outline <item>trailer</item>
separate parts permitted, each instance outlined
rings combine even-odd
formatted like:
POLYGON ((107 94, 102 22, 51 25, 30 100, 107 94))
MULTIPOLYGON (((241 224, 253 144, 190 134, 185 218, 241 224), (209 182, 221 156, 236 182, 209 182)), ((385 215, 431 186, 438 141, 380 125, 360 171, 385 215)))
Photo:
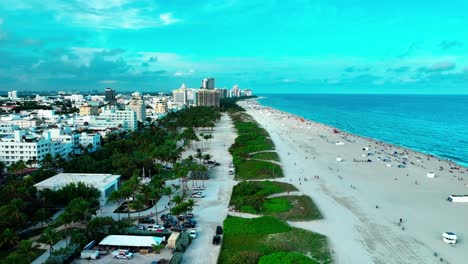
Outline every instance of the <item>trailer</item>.
POLYGON ((97 259, 99 255, 99 251, 97 250, 83 250, 80 255, 80 258, 83 259, 93 259, 93 260, 97 259))
POLYGON ((467 202, 468 204, 468 195, 451 195, 446 199, 450 202, 467 202))

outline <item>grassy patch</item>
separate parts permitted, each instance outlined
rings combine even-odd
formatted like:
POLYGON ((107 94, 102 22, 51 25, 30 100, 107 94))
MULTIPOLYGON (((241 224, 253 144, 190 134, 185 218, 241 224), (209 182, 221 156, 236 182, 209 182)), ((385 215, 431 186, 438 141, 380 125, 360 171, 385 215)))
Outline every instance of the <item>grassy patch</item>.
POLYGON ((224 232, 223 243, 220 256, 218 263, 235 263, 241 258, 244 264, 253 264, 258 262, 258 257, 271 254, 277 252, 291 251, 310 256, 319 263, 331 263, 331 258, 328 251, 328 247, 326 237, 304 230, 293 228, 282 221, 272 217, 264 217, 249 219, 228 216, 224 222, 224 232), (246 251, 251 258, 245 258, 246 251))
POLYGON ((287 183, 278 182, 262 181, 244 181, 234 186, 233 191, 231 198, 230 204, 234 206, 238 210, 242 212, 251 213, 255 214, 263 210, 264 204, 266 197, 272 194, 293 191, 297 190, 294 186, 287 183))
POLYGON ((303 264, 314 264, 318 263, 310 258, 298 253, 292 252, 279 252, 261 257, 259 263, 257 264, 282 264, 286 263, 303 264))
POLYGON ((290 221, 296 221, 313 220, 322 219, 323 217, 318 209, 309 196, 304 195, 300 196, 285 196, 274 198, 267 199, 264 207, 265 209, 262 213, 276 217, 283 220, 290 221), (266 205, 271 203, 276 204, 276 207, 272 205, 273 210, 268 210, 266 205), (271 200, 275 200, 280 198, 282 201, 277 201, 271 202, 271 200), (282 210, 286 208, 286 204, 289 206, 287 210, 282 210))
POLYGON ((271 198, 266 200, 264 204, 263 212, 268 213, 280 213, 289 211, 293 206, 291 204, 289 200, 282 197, 277 197, 275 198, 271 198))
POLYGON ((252 159, 264 160, 279 161, 279 157, 277 153, 275 152, 261 152, 259 153, 251 154, 250 157, 252 159))
POLYGON ((264 179, 279 178, 284 176, 281 168, 279 165, 269 162, 265 161, 251 160, 245 160, 237 163, 236 178, 241 179, 264 179))

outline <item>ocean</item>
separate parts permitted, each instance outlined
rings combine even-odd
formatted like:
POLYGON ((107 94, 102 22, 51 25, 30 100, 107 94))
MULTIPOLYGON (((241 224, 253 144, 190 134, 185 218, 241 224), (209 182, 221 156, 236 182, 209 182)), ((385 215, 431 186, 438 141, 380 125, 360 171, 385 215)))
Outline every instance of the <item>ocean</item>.
POLYGON ((358 135, 405 147, 451 160, 464 166, 468 166, 468 95, 347 95, 315 94, 264 94, 259 96, 265 97, 259 101, 262 105, 269 106, 284 111, 358 135))

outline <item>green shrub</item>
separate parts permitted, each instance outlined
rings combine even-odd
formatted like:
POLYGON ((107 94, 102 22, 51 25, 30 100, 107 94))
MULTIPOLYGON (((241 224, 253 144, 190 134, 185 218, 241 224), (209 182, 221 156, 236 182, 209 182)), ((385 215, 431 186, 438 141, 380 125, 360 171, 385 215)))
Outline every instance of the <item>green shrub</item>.
POLYGON ((183 253, 179 252, 175 252, 172 257, 169 263, 170 264, 178 264, 182 263, 183 255, 183 253))

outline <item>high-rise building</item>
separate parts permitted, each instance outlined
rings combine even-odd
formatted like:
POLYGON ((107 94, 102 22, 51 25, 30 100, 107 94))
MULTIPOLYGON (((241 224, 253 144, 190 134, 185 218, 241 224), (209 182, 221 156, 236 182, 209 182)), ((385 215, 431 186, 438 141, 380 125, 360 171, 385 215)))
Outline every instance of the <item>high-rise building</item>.
POLYGON ((111 104, 116 104, 117 100, 116 102, 116 95, 115 90, 114 90, 110 88, 106 88, 105 91, 105 102, 107 102, 111 104))
POLYGON ((215 79, 211 77, 210 78, 206 78, 202 80, 202 84, 201 88, 203 89, 207 89, 211 90, 215 88, 215 79))
POLYGON ((12 100, 14 100, 18 98, 17 95, 17 91, 12 91, 8 92, 8 98, 12 100))
POLYGON ((143 99, 142 98, 141 94, 138 92, 136 92, 132 94, 132 97, 129 103, 129 106, 131 110, 136 112, 138 121, 142 122, 146 120, 146 106, 143 99))
POLYGON ((231 90, 231 97, 240 97, 241 95, 241 91, 238 86, 239 85, 234 85, 232 89, 231 90))
POLYGON ((219 91, 220 99, 227 98, 228 96, 228 90, 225 88, 216 88, 217 91, 219 91))
POLYGON ((166 113, 167 111, 167 103, 166 101, 162 99, 158 99, 156 102, 155 107, 155 112, 158 113, 166 113))
POLYGON ((195 101, 197 106, 214 106, 219 107, 220 105, 220 96, 219 91, 215 90, 203 89, 201 89, 196 92, 195 97, 195 101))
POLYGON ((172 95, 173 93, 173 101, 176 103, 183 105, 187 104, 187 89, 185 88, 185 84, 182 84, 181 88, 176 90, 173 90, 172 95))
MULTIPOLYGON (((114 108, 107 108, 103 110, 103 111, 96 120, 97 123, 101 120, 107 121, 118 122, 123 121, 123 129, 133 131, 137 129, 137 117, 136 112, 129 109, 123 110, 118 110, 114 108)), ((90 120, 90 126, 93 126, 92 122, 90 120)))

